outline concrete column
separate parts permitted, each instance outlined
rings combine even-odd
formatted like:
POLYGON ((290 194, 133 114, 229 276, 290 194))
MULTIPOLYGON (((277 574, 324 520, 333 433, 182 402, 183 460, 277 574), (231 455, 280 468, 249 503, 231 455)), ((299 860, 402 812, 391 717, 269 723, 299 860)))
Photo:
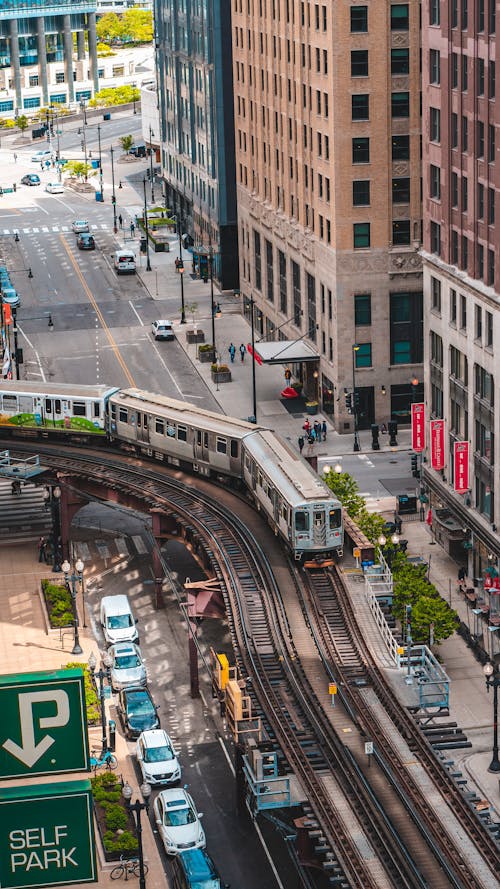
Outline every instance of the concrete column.
POLYGON ((9 23, 10 29, 10 47, 11 67, 13 71, 15 93, 17 110, 22 113, 22 86, 19 47, 18 24, 16 19, 11 19, 9 23))
POLYGON ((44 18, 45 17, 41 16, 36 19, 37 31, 37 40, 38 62, 39 80, 42 88, 43 104, 49 106, 48 80, 47 73, 46 42, 45 33, 44 18))
POLYGON ((85 32, 82 30, 77 32, 77 58, 80 62, 85 59, 85 32))
POLYGON ((88 31, 88 40, 90 64, 90 74, 95 94, 99 91, 98 67, 97 48, 96 19, 96 13, 87 13, 88 31))
POLYGON ((68 86, 68 102, 74 102, 74 92, 73 69, 72 57, 73 51, 73 46, 70 15, 63 15, 63 34, 64 52, 65 76, 68 86))

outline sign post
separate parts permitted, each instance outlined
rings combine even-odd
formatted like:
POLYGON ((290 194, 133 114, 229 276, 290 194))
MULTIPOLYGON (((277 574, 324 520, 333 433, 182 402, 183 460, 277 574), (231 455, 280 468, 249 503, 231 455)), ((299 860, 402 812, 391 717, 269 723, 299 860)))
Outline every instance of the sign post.
POLYGON ((329 694, 331 698, 332 707, 335 707, 335 696, 337 693, 337 687, 336 683, 330 681, 329 686, 329 694))

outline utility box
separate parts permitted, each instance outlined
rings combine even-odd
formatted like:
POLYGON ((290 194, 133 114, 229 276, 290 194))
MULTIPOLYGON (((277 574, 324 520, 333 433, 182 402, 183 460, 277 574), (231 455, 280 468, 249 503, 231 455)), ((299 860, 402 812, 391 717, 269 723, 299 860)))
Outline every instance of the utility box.
POLYGON ((406 514, 415 514, 417 511, 417 497, 413 495, 398 495, 396 499, 397 499, 397 511, 399 515, 406 514))

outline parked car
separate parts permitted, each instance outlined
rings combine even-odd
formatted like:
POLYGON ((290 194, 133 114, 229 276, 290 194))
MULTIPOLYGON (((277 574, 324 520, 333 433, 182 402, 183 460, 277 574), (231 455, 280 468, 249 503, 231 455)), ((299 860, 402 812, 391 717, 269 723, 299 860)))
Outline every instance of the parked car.
POLYGON ((140 144, 132 146, 128 153, 138 158, 142 158, 147 156, 147 149, 145 143, 140 143, 140 144))
POLYGON ((147 681, 146 668, 139 647, 133 643, 127 642, 123 642, 110 646, 108 653, 112 660, 110 671, 111 677, 111 686, 113 691, 132 686, 145 686, 147 681))
POLYGON ((37 163, 42 162, 46 160, 50 160, 52 156, 52 149, 41 149, 32 156, 31 161, 37 163))
POLYGON ((64 193, 65 189, 63 184, 57 182, 55 183, 48 183, 45 187, 45 191, 49 193, 54 194, 64 193))
POLYGON ((94 238, 90 233, 80 233, 77 238, 77 245, 78 249, 83 250, 94 250, 96 245, 94 238))
POLYGON ((172 859, 171 867, 173 882, 173 889, 230 889, 229 884, 223 883, 212 860, 205 849, 194 849, 181 852, 172 859))
POLYGON ((25 185, 32 186, 40 185, 41 183, 40 177, 36 174, 25 174, 21 179, 21 183, 25 185))
POLYGON ((206 839, 201 823, 202 813, 198 814, 193 800, 189 793, 183 788, 173 788, 160 791, 154 802, 154 810, 156 823, 167 854, 174 855, 187 849, 204 848, 206 844, 206 839))
POLYGON ((74 233, 85 233, 90 231, 89 225, 88 221, 84 220, 75 220, 72 224, 72 229, 74 233))
POLYGON ((148 689, 136 686, 130 686, 121 690, 119 695, 118 712, 126 737, 130 739, 136 739, 145 730, 160 728, 160 721, 157 713, 158 707, 154 702, 148 689))
POLYGON ((168 320, 156 320, 152 322, 152 333, 156 341, 157 340, 173 340, 175 337, 172 322, 168 320))
POLYGON ((170 738, 166 731, 162 729, 143 731, 137 740, 136 753, 138 763, 142 773, 143 781, 153 785, 162 784, 171 784, 181 779, 181 770, 174 747, 170 738))
POLYGON ((1 285, 2 289, 2 301, 4 304, 8 304, 13 308, 18 308, 21 304, 21 300, 17 291, 13 287, 6 284, 2 281, 1 285))

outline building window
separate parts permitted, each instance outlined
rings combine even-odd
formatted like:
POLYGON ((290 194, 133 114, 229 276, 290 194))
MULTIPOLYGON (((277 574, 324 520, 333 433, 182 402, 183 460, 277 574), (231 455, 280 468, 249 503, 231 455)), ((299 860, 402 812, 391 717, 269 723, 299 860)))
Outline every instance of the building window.
POLYGON ((485 137, 484 124, 482 121, 477 121, 477 154, 478 158, 484 158, 485 137))
POLYGON ((495 221, 495 190, 492 188, 488 188, 488 225, 494 225, 495 221))
POLYGON ((466 30, 468 26, 468 0, 462 0, 461 21, 461 29, 466 30))
POLYGON ((477 15, 478 16, 477 20, 477 24, 478 32, 480 33, 484 32, 485 28, 485 0, 478 0, 477 15))
POLYGON ((461 267, 464 271, 468 269, 468 239, 466 236, 462 236, 462 258, 461 267))
POLYGON ((432 276, 431 279, 431 306, 432 310, 440 314, 441 314, 441 281, 432 276))
POLYGON ((479 365, 475 363, 474 368, 474 394, 491 405, 492 407, 494 403, 494 379, 492 375, 479 365))
POLYGON ((279 279, 280 301, 280 310, 284 315, 288 315, 287 294, 286 262, 285 254, 281 251, 278 251, 279 267, 279 279))
POLYGON ((451 174, 451 204, 453 208, 458 208, 458 177, 457 173, 453 172, 451 174))
POLYGON ((355 352, 355 364, 356 368, 364 368, 372 366, 372 343, 365 343, 363 344, 359 344, 358 348, 355 352))
POLYGON ((390 361, 392 365, 422 362, 423 354, 423 295, 421 291, 391 292, 390 297, 390 361))
POLYGON ((391 22, 391 30, 404 31, 409 30, 409 9, 408 4, 392 4, 390 8, 391 22))
POLYGON ((410 220, 401 220, 392 222, 392 242, 394 246, 404 246, 410 244, 410 220))
POLYGON ((301 328, 301 318, 302 314, 301 295, 300 268, 297 263, 292 260, 292 277, 293 297, 293 301, 294 323, 296 327, 301 328))
POLYGON ((452 229, 451 234, 451 261, 453 265, 458 265, 459 259, 458 236, 458 232, 454 229, 452 229))
POLYGON ((488 249, 488 272, 487 281, 488 285, 494 285, 495 281, 495 255, 493 250, 488 249))
POLYGON ((440 225, 433 221, 431 221, 430 228, 430 246, 432 254, 440 255, 441 251, 441 234, 440 225))
POLYGON ((353 206, 369 206, 370 202, 370 180, 355 180, 353 183, 353 206))
POLYGON ((315 278, 307 272, 306 276, 307 286, 308 327, 308 335, 310 340, 315 343, 317 338, 316 323, 316 289, 315 278))
POLYGON ((410 160, 410 140, 409 135, 399 135, 401 136, 392 135, 392 161, 405 160, 410 160))
POLYGON ((468 88, 468 57, 464 55, 462 57, 462 92, 467 92, 468 88))
POLYGON ((456 327, 457 317, 457 295, 455 289, 450 289, 450 324, 456 327))
POLYGON ((352 120, 369 120, 369 94, 354 94, 352 97, 352 120))
POLYGON ((460 297, 460 330, 466 330, 467 324, 467 306, 466 299, 465 295, 461 294, 460 297))
POLYGON ((484 219, 484 187, 482 183, 478 183, 478 206, 477 210, 478 214, 478 219, 484 219))
POLYGON ((39 82, 39 79, 38 74, 32 74, 34 75, 29 75, 29 85, 30 87, 34 87, 38 86, 39 82))
POLYGON ((468 118, 464 115, 462 118, 462 152, 464 153, 468 151, 468 118))
POLYGON ((490 124, 488 126, 488 163, 493 163, 495 160, 495 126, 490 124))
POLYGON ((440 109, 430 107, 430 138, 432 142, 440 143, 440 109))
POLYGON ((430 333, 430 352, 431 362, 438 367, 442 368, 443 364, 443 342, 441 337, 432 330, 430 333))
POLYGON ((28 109, 36 108, 40 107, 41 103, 40 97, 30 97, 23 100, 23 108, 28 109))
POLYGON ((355 326, 367 326, 371 325, 371 294, 356 294, 354 297, 355 321, 355 326))
POLYGON ((257 290, 262 291, 262 281, 261 258, 261 243, 260 234, 254 230, 254 259, 255 281, 255 286, 257 290))
POLYGON ((477 244, 477 266, 478 264, 477 276, 480 280, 484 278, 484 248, 482 244, 477 244))
POLYGON ((65 93, 61 93, 59 94, 54 94, 50 95, 50 103, 53 104, 65 104, 67 100, 67 97, 65 93))
POLYGON ((440 51, 431 48, 429 59, 429 66, 430 84, 440 85, 440 51))
POLYGON ((409 92, 393 92, 391 95, 391 112, 393 118, 409 118, 409 92))
POLYGON ((494 347, 493 346, 493 317, 492 313, 486 311, 486 341, 485 345, 490 348, 494 347))
POLYGON ((368 137, 352 138, 352 164, 365 164, 370 162, 370 141, 368 137))
POLYGON ((364 33, 368 31, 368 6, 353 6, 350 11, 351 31, 353 33, 364 33))
POLYGON ((477 61, 477 94, 480 96, 484 96, 485 88, 485 64, 483 59, 479 58, 477 61))
POLYGON ((490 61, 489 66, 489 99, 495 99, 496 83, 496 64, 494 61, 490 61))
POLYGON ((13 100, 2 100, 4 101, 0 101, 0 111, 5 111, 7 112, 13 110, 14 106, 14 104, 13 100))
POLYGON ((409 48, 404 48, 402 49, 391 49, 391 75, 396 76, 409 74, 409 48))
POLYGON ((462 178, 462 212, 466 213, 468 209, 468 179, 465 175, 462 178))
POLYGON ((351 52, 351 77, 367 77, 369 73, 368 62, 368 50, 355 50, 351 52))
POLYGON ((56 84, 60 84, 65 83, 65 75, 64 71, 58 71, 55 76, 55 80, 56 84))
POLYGON ((430 16, 430 25, 439 26, 440 24, 440 0, 430 0, 429 12, 430 16))
POLYGON ((353 241, 355 250, 356 249, 370 248, 370 223, 355 223, 353 226, 353 241))
POLYGON ((490 0, 489 5, 489 12, 488 31, 490 35, 496 33, 496 4, 495 0, 490 0))
POLYGON ((458 115, 454 112, 452 112, 451 117, 451 148, 458 148, 458 115))
POLYGON ((409 203, 410 199, 410 177, 397 177, 392 179, 392 199, 393 203, 409 203))
POLYGON ((476 304, 475 307, 475 339, 480 341, 482 338, 482 308, 476 304))
POLYGON ((430 197, 439 201, 441 197, 440 169, 440 168, 432 164, 430 166, 430 197))
POLYGON ((458 54, 454 52, 452 54, 451 83, 452 89, 457 89, 458 85, 458 54))
POLYGON ((274 302, 274 277, 273 254, 273 245, 266 239, 265 243, 266 247, 266 266, 267 288, 267 298, 270 302, 274 302))

